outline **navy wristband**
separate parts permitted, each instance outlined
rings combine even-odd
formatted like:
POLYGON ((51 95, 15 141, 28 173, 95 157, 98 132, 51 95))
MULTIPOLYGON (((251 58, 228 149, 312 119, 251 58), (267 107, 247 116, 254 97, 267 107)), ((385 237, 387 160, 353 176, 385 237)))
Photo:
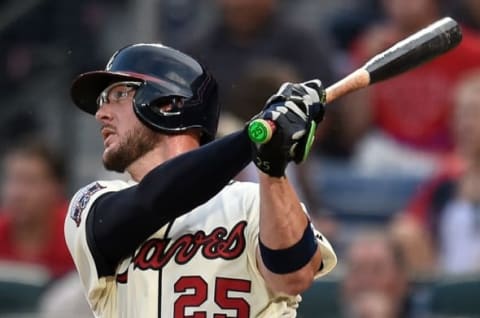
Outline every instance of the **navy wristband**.
POLYGON ((293 246, 283 249, 274 250, 267 247, 263 244, 259 237, 259 246, 260 252, 263 262, 267 269, 276 274, 285 274, 297 271, 307 264, 314 255, 317 250, 318 243, 310 223, 308 223, 301 239, 296 243, 293 246))

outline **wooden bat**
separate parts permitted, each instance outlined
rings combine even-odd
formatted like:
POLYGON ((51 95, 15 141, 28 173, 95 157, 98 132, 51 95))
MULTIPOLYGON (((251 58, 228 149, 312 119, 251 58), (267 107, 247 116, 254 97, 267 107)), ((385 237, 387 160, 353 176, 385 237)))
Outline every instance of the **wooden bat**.
MULTIPOLYGON (((393 77, 420 65, 438 56, 447 52, 455 47, 461 42, 462 36, 461 30, 457 22, 450 17, 446 17, 417 32, 370 59, 366 64, 326 89, 326 102, 327 104, 342 96, 380 81, 393 77)), ((275 123, 261 119, 257 119, 250 123, 248 129, 249 136, 252 141, 260 144, 268 142, 271 138, 275 129, 275 123)))

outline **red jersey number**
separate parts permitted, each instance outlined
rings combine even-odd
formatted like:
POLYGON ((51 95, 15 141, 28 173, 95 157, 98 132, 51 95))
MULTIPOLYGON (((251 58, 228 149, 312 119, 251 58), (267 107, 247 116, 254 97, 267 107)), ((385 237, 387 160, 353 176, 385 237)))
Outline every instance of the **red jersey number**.
MULTIPOLYGON (((225 314, 214 313, 212 318, 231 318, 235 317, 242 318, 248 318, 250 315, 250 307, 248 303, 244 298, 236 297, 229 297, 229 292, 240 292, 249 293, 251 289, 251 282, 247 280, 224 278, 220 277, 215 280, 215 293, 214 298, 215 302, 221 309, 228 310, 236 310, 235 316, 228 316, 225 314)), ((203 304, 208 299, 208 284, 199 276, 183 276, 174 284, 174 291, 177 293, 185 292, 190 289, 193 289, 193 293, 180 295, 174 303, 174 318, 206 318, 207 313, 204 311, 195 311, 192 315, 186 316, 185 311, 186 307, 197 307, 203 304)))

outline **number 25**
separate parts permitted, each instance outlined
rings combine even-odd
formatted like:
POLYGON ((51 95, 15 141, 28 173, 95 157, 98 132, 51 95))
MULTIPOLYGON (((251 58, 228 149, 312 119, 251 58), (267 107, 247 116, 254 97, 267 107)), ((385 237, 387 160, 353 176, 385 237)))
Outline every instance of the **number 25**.
MULTIPOLYGON (((206 318, 208 314, 204 311, 199 311, 195 312, 190 316, 185 316, 185 307, 194 307, 202 305, 208 299, 208 286, 201 276, 183 276, 174 284, 174 291, 177 293, 184 292, 188 289, 194 289, 194 293, 178 297, 174 305, 174 318, 206 318)), ((228 291, 243 292, 247 293, 250 292, 251 285, 250 281, 246 280, 235 279, 218 277, 215 281, 215 303, 222 309, 228 309, 238 311, 235 317, 242 318, 248 318, 250 314, 250 307, 244 298, 233 298, 228 296, 228 291)), ((224 314, 214 314, 214 318, 231 318, 224 314)))

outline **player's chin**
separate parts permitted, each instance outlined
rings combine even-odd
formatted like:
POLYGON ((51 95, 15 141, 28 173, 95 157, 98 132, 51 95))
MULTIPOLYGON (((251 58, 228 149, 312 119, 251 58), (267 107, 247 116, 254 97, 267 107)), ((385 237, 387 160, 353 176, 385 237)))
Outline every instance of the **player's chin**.
POLYGON ((112 170, 110 169, 111 163, 111 159, 109 155, 107 150, 105 150, 102 156, 102 162, 104 166, 107 170, 112 170))
POLYGON ((109 148, 107 148, 104 152, 102 158, 103 164, 104 166, 107 170, 122 173, 124 172, 126 168, 126 164, 124 159, 120 154, 119 156, 118 152, 113 149, 109 148))
POLYGON ((105 147, 104 150, 102 157, 103 162, 107 162, 113 160, 110 158, 115 157, 115 152, 116 152, 113 146, 111 145, 109 145, 105 147))

